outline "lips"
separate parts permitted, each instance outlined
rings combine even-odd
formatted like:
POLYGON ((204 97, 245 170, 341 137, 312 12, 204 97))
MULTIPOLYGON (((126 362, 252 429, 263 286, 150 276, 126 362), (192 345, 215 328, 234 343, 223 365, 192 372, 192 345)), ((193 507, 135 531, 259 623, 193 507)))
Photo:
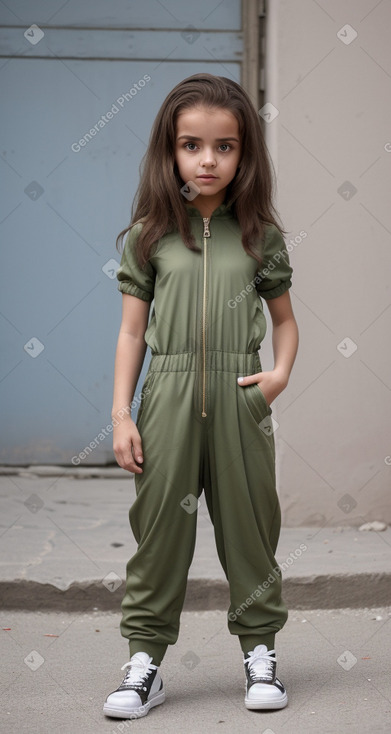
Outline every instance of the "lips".
POLYGON ((217 179, 217 177, 213 175, 200 175, 202 176, 197 176, 198 179, 209 180, 213 180, 217 179))

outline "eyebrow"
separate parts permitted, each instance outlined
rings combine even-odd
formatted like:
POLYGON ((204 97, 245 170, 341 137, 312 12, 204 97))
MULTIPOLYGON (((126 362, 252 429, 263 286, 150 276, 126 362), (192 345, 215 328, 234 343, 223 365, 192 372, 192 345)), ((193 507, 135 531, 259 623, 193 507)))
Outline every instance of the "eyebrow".
MULTIPOLYGON (((178 140, 185 139, 191 140, 194 141, 198 141, 202 140, 202 138, 194 136, 188 135, 183 135, 178 138, 178 140)), ((239 142, 239 141, 236 137, 232 137, 228 136, 223 138, 218 138, 217 137, 216 142, 230 141, 234 141, 239 142)))

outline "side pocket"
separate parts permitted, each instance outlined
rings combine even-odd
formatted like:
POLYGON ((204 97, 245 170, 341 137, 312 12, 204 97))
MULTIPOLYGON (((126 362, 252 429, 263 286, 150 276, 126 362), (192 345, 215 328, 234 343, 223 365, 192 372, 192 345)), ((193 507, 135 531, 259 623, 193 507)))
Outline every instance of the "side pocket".
POLYGON ((147 372, 142 388, 140 396, 141 400, 138 411, 137 416, 136 424, 139 429, 142 417, 144 415, 145 407, 149 399, 153 388, 153 384, 157 373, 155 372, 147 372))
POLYGON ((272 408, 271 407, 267 402, 266 398, 258 383, 254 383, 256 388, 257 388, 259 393, 260 393, 262 398, 270 413, 272 412, 272 408))
POLYGON ((272 414, 272 409, 267 402, 263 393, 256 382, 244 387, 239 387, 239 389, 244 390, 245 398, 248 408, 256 422, 259 423, 266 417, 272 414))

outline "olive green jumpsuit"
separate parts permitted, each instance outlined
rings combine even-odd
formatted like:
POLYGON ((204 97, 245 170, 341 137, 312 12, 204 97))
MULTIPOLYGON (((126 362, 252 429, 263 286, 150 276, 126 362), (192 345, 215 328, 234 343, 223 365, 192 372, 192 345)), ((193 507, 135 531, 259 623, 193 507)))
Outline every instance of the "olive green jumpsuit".
POLYGON ((202 252, 195 252, 186 247, 177 231, 164 235, 144 269, 139 267, 133 248, 142 224, 135 224, 127 235, 117 276, 119 290, 155 304, 144 337, 151 350, 151 360, 144 380, 136 423, 141 437, 144 457, 142 474, 135 473, 136 498, 129 510, 129 522, 139 547, 127 564, 126 590, 122 603, 121 634, 129 640, 130 656, 139 651, 148 652, 159 666, 168 647, 177 641, 189 570, 195 548, 198 501, 203 489, 213 527, 217 552, 229 584, 230 602, 227 618, 229 632, 238 636, 244 654, 262 643, 273 649, 275 633, 284 626, 289 613, 281 597, 281 572, 274 556, 279 538, 281 518, 275 478, 275 450, 272 410, 257 383, 241 388, 236 377, 262 372, 258 349, 267 329, 261 298, 277 298, 290 287, 292 270, 284 240, 276 226, 268 224, 262 250, 262 264, 243 250, 239 225, 227 203, 220 205, 207 220, 195 207, 187 205, 191 229, 202 252))

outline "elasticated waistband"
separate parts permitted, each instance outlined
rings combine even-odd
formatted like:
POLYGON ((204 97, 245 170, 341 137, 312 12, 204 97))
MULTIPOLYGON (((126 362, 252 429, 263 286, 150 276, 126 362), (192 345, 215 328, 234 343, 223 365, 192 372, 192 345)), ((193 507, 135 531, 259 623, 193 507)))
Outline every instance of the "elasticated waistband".
MULTIPOLYGON (((222 351, 215 351, 211 350, 206 352, 205 367, 206 371, 217 371, 232 372, 246 374, 250 374, 262 371, 260 359, 258 352, 248 353, 241 353, 222 351)), ((149 366, 149 370, 154 372, 173 371, 194 371, 199 370, 202 362, 202 357, 201 353, 195 352, 184 352, 172 354, 153 354, 149 366)))

